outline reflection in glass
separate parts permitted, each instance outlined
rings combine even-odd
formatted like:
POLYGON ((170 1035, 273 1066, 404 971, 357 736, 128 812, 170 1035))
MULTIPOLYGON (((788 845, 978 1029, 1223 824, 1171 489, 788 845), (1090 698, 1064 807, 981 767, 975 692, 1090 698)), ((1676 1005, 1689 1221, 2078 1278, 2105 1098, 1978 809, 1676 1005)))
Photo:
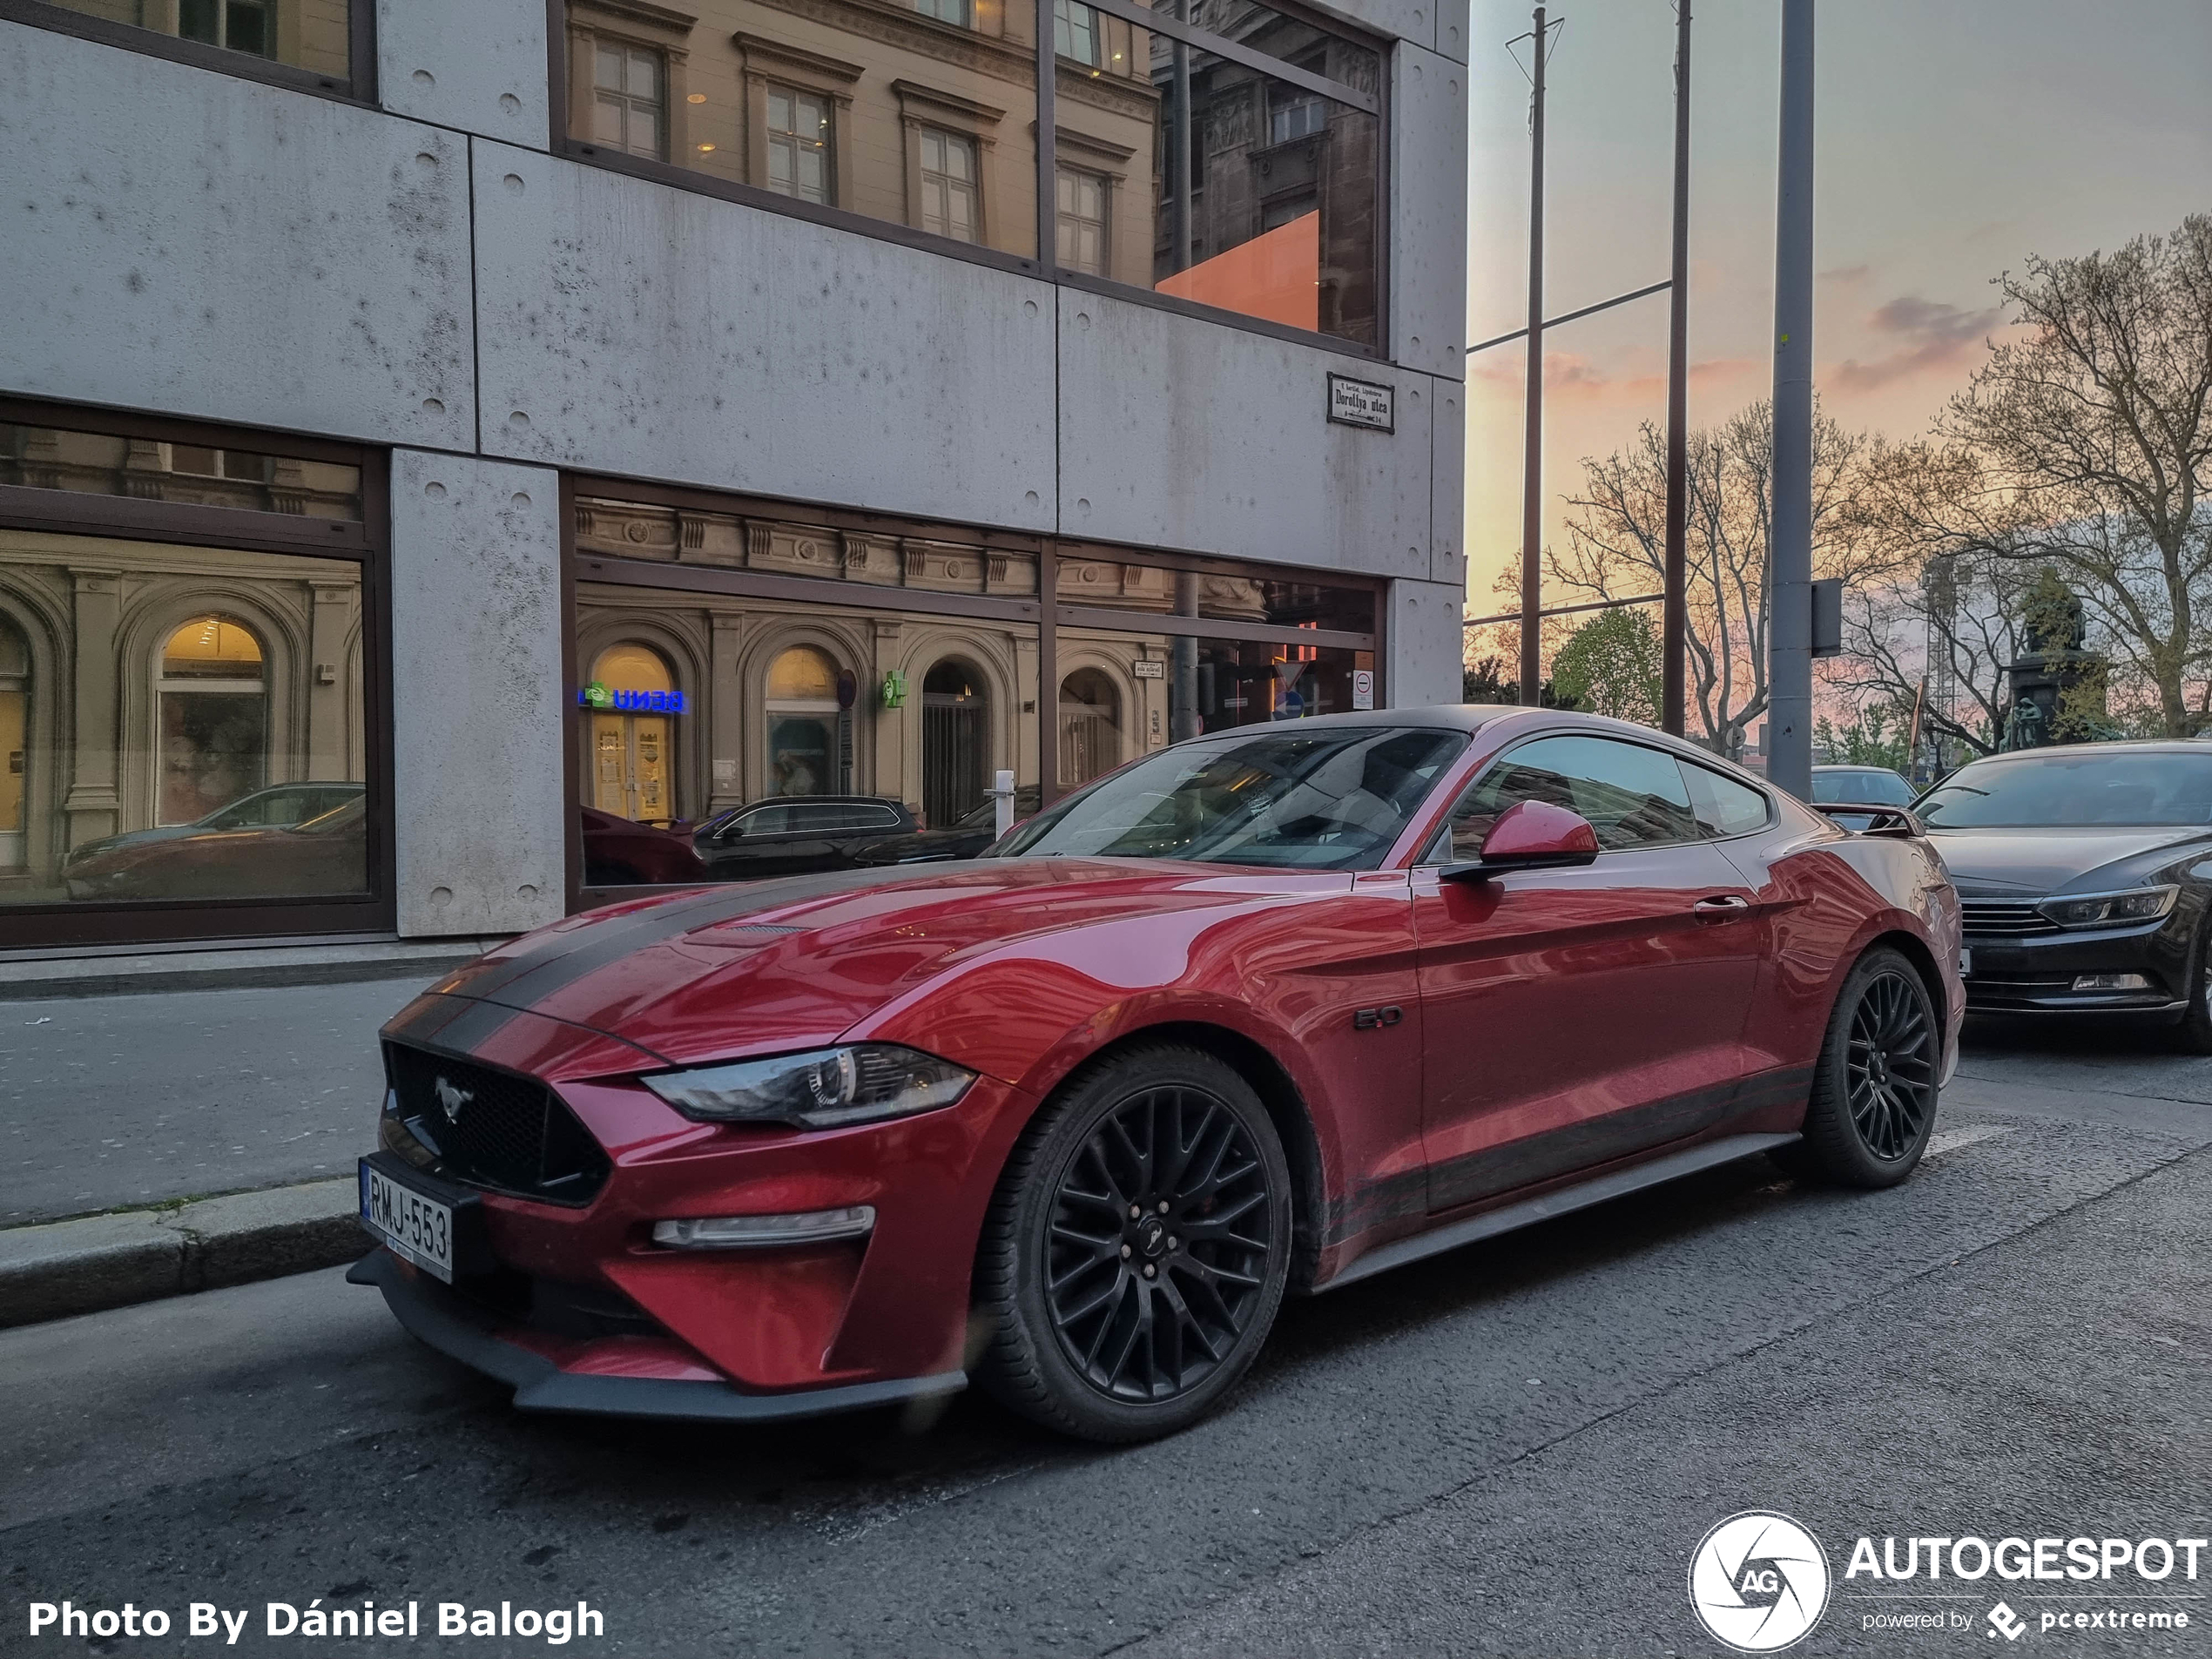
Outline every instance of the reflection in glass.
MULTIPOLYGON (((571 138, 609 152, 664 160, 705 177, 1025 257, 1036 253, 1035 8, 960 0, 907 0, 906 4, 822 0, 800 7, 751 0, 709 0, 681 10, 617 0, 570 0, 567 9, 571 138)), ((1150 108, 1121 119, 1123 152, 1133 154, 1150 108)))
POLYGON ((0 421, 0 484, 351 521, 361 518, 360 470, 354 466, 256 452, 0 421))
POLYGON ((303 69, 341 79, 349 74, 349 18, 347 0, 51 0, 69 10, 303 69))
POLYGON ((368 836, 361 656, 363 618, 359 566, 348 561, 0 529, 0 903, 341 896, 368 890, 368 836))
POLYGON ((678 689, 667 664, 658 652, 643 644, 625 641, 601 651, 592 669, 592 689, 606 696, 595 698, 589 720, 589 738, 592 756, 590 783, 593 804, 600 810, 634 821, 664 821, 672 818, 670 694, 678 689))

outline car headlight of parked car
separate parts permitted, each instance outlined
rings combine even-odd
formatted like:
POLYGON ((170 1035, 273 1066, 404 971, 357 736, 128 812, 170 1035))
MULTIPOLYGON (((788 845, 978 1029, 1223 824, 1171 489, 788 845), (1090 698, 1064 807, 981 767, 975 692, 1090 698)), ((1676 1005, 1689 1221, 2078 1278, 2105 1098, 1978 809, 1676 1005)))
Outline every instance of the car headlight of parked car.
POLYGON ((2056 898, 2042 901, 2038 907, 2043 914, 2063 928, 2076 929, 2128 925, 2155 920, 2167 914, 2174 907, 2180 889, 2175 885, 2162 885, 2121 892, 2056 898))
POLYGON ((974 1080, 975 1074, 925 1053, 894 1045, 865 1044, 752 1060, 647 1076, 641 1080, 658 1096, 690 1118, 701 1121, 779 1123, 808 1129, 839 1128, 914 1115, 954 1104, 974 1080))

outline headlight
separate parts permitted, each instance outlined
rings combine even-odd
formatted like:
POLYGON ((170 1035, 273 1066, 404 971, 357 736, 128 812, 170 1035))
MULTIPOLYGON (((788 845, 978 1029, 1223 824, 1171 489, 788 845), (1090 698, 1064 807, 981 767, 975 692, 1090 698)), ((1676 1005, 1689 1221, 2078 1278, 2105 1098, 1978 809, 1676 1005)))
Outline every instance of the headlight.
POLYGON ((913 1115, 954 1104, 974 1080, 975 1074, 917 1050, 890 1045, 860 1045, 748 1061, 641 1078, 647 1087, 678 1110, 696 1120, 781 1123, 818 1130, 913 1115))
POLYGON ((2125 925, 2155 920, 2167 914, 2174 907, 2180 889, 2175 885, 2163 885, 2123 892, 2044 900, 2038 907, 2043 914, 2063 928, 2087 928, 2125 925))

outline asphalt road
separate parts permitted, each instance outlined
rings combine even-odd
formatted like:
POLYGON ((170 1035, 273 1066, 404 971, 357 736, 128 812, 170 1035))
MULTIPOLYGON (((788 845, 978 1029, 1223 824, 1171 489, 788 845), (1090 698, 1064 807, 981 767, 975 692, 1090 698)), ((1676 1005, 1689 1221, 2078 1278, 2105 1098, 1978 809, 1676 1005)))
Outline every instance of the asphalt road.
MULTIPOLYGON (((1694 1624, 1683 1585, 1691 1548, 1714 1521, 1750 1507, 1793 1514, 1825 1541, 1838 1572, 1858 1534, 2203 1536, 2209 1529, 2212 1067, 2134 1043, 2013 1034, 1979 1041, 1939 1124, 1941 1150, 1901 1189, 1869 1196, 1801 1190, 1757 1160, 1288 1307, 1264 1359, 1228 1413, 1166 1444, 1108 1451, 1056 1442, 968 1395, 927 1424, 879 1417, 752 1432, 518 1416, 491 1386, 401 1335, 373 1293, 321 1273, 0 1333, 0 1650, 82 1649, 26 1634, 30 1600, 165 1608, 181 1630, 192 1601, 252 1612, 235 1651, 536 1652, 543 1639, 314 1642, 262 1635, 266 1602, 436 1605, 597 1608, 607 1630, 570 1650, 632 1654, 1686 1654, 1723 1651, 1694 1624)), ((1990 1592, 1952 1602, 1973 1627, 1957 1634, 1867 1632, 1865 1579, 1844 1583, 1801 1653, 1985 1653, 1990 1592)), ((2195 1610, 2188 1631, 2075 1637, 2032 1628, 2023 1649, 2138 1653, 2212 1652, 2212 1602, 2172 1600, 2127 1605, 2195 1610)), ((170 1637, 96 1644, 105 1652, 208 1652, 222 1642, 170 1637)), ((2022 1615, 2076 1605, 2036 1596, 2080 1585, 2001 1587, 2022 1615)), ((2212 1582, 2114 1587, 2202 1596, 2212 1582)))

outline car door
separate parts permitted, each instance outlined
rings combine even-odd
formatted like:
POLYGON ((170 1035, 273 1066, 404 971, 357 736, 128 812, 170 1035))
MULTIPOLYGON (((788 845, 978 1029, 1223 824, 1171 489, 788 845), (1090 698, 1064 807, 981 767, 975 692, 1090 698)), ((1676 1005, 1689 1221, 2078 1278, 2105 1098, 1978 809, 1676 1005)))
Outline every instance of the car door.
POLYGON ((1432 1211, 1442 1211, 1682 1138, 1726 1118, 1744 1068, 1741 1039, 1758 967, 1750 894, 1740 873, 1701 836, 1676 758, 1655 746, 1580 732, 1535 736, 1504 752, 1467 786, 1413 879, 1424 1044, 1424 1136, 1432 1211), (1565 806, 1593 823, 1602 851, 1589 867, 1509 874, 1477 882, 1439 879, 1443 865, 1473 859, 1496 815, 1525 799, 1565 806))

